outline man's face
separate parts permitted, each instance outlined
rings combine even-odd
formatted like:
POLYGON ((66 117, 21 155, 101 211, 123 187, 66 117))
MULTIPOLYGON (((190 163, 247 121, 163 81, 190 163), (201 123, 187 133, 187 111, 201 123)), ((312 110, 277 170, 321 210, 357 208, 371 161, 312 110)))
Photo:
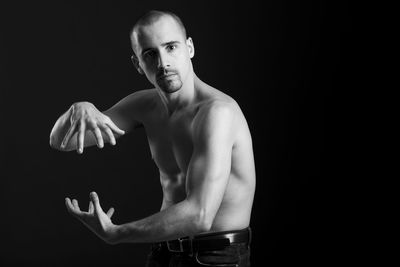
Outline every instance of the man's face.
POLYGON ((182 30, 177 22, 172 18, 168 16, 163 16, 151 25, 142 26, 137 29, 135 52, 141 69, 152 84, 156 85, 166 93, 172 93, 178 91, 182 86, 186 79, 188 74, 191 70, 190 59, 194 54, 189 51, 193 50, 191 39, 185 40, 182 30))

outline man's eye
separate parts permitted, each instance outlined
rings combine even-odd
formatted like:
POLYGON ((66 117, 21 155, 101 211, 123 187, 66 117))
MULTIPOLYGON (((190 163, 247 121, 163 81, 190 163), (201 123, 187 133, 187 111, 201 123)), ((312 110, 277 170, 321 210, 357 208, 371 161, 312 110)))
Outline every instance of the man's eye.
POLYGON ((166 47, 168 48, 167 49, 170 51, 175 49, 176 47, 176 45, 170 45, 166 47))
POLYGON ((154 57, 155 54, 154 51, 150 51, 146 53, 145 53, 144 57, 145 55, 145 58, 150 58, 154 57))

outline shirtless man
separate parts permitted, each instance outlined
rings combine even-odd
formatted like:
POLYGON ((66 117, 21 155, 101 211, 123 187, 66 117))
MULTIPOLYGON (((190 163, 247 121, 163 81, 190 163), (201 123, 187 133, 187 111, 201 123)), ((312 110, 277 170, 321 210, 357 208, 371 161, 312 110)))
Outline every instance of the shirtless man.
POLYGON ((170 12, 150 11, 137 22, 131 32, 131 41, 134 54, 132 60, 138 72, 145 75, 155 88, 135 92, 120 101, 108 110, 101 112, 92 104, 87 102, 79 102, 72 105, 69 110, 58 119, 51 132, 49 145, 62 151, 76 150, 82 154, 84 147, 96 145, 101 149, 105 142, 115 146, 117 138, 139 127, 145 127, 152 156, 159 170, 163 196, 161 211, 144 219, 119 225, 113 224, 111 217, 114 211, 112 207, 107 213, 102 210, 97 193, 91 192, 88 212, 80 210, 77 200, 66 198, 66 205, 69 212, 76 217, 105 242, 112 244, 124 242, 153 242, 153 249, 149 258, 149 263, 168 264, 169 260, 180 266, 191 266, 195 264, 233 263, 237 266, 249 266, 250 219, 255 187, 255 170, 251 137, 246 120, 237 103, 229 96, 201 81, 194 72, 191 59, 194 55, 194 46, 191 37, 187 38, 185 27, 176 15, 170 12), (222 251, 225 253, 216 253, 210 258, 210 251, 222 251))

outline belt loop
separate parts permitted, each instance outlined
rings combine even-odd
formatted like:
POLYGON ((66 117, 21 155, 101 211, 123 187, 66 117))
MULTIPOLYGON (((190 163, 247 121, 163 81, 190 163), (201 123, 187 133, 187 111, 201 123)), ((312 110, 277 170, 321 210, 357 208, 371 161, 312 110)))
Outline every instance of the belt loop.
POLYGON ((178 238, 179 242, 179 247, 180 251, 178 252, 183 252, 184 251, 183 246, 183 239, 182 238, 178 238))
POLYGON ((193 237, 190 236, 188 240, 189 242, 190 249, 189 252, 189 256, 192 257, 193 257, 194 254, 192 253, 194 252, 193 247, 193 237))
POLYGON ((250 246, 252 239, 252 231, 250 225, 248 228, 249 239, 248 243, 248 247, 250 250, 250 246))

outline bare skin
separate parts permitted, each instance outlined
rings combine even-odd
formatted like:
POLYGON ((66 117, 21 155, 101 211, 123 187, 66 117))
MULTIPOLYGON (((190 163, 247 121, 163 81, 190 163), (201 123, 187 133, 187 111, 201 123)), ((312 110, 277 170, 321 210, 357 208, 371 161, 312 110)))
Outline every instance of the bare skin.
POLYGON ((163 200, 160 212, 146 218, 120 225, 113 224, 111 220, 114 209, 104 212, 95 191, 91 193, 88 212, 80 210, 78 200, 66 198, 66 205, 69 212, 80 220, 91 230, 106 242, 113 244, 123 242, 153 242, 162 241, 209 232, 243 229, 249 225, 255 187, 255 171, 251 137, 246 120, 237 103, 229 96, 203 82, 194 74, 191 59, 194 55, 193 40, 184 38, 177 24, 171 17, 166 16, 149 25, 142 26, 132 35, 132 40, 136 45, 134 63, 139 72, 145 75, 155 88, 136 92, 128 96, 106 111, 100 112, 91 103, 83 102, 74 104, 65 114, 60 117, 53 128, 50 139, 51 146, 57 149, 68 151, 75 150, 83 154, 83 147, 96 145, 101 148, 106 143, 115 144, 118 137, 139 127, 145 127, 152 157, 160 172, 160 181, 163 192, 163 200))

